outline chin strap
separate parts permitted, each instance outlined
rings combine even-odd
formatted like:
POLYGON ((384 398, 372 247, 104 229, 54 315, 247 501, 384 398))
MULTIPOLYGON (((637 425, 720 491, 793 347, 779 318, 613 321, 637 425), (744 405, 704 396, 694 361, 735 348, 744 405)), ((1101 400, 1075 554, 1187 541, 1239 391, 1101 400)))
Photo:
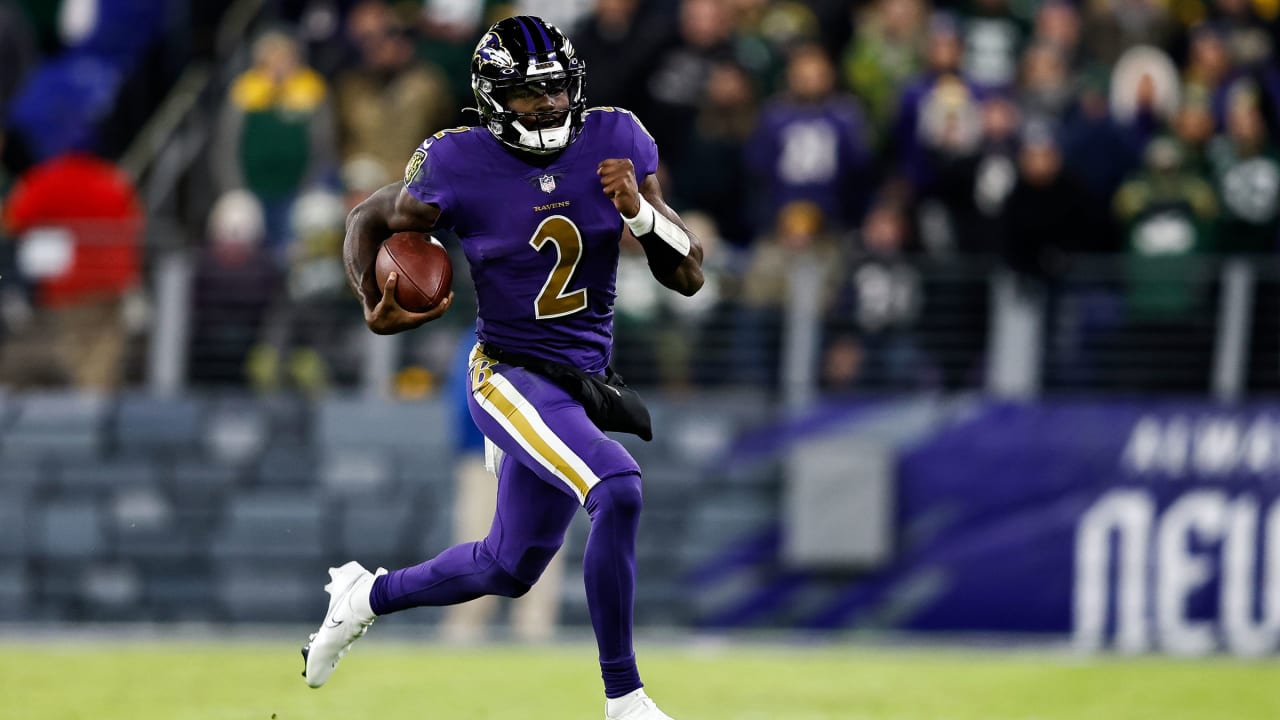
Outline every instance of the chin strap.
POLYGON ((633 218, 621 217, 645 250, 650 265, 655 271, 662 272, 673 270, 683 262, 690 252, 690 239, 686 231, 663 214, 658 212, 640 193, 639 197, 639 211, 633 218))

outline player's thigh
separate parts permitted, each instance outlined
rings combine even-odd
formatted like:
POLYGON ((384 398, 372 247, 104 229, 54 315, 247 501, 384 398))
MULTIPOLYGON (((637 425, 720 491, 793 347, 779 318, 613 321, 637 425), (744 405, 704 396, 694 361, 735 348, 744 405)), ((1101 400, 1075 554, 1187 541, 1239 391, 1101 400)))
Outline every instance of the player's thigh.
POLYGON ((587 417, 581 405, 560 388, 536 373, 517 367, 484 360, 476 361, 473 356, 469 400, 473 418, 488 438, 507 454, 528 467, 541 478, 582 502, 587 492, 604 478, 627 473, 639 473, 639 468, 626 449, 599 430, 587 417))

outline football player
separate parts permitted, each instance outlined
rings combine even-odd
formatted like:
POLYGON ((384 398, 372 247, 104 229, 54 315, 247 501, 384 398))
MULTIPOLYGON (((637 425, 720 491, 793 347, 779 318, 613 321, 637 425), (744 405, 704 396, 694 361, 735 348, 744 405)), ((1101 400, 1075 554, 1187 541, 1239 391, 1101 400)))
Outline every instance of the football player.
POLYGON ((658 152, 654 141, 633 114, 618 108, 587 108, 584 94, 585 66, 562 31, 537 17, 516 16, 491 25, 473 52, 471 72, 480 125, 443 131, 425 140, 410 158, 404 181, 381 189, 350 213, 344 258, 350 282, 362 300, 368 327, 377 334, 398 333, 437 319, 448 310, 450 299, 423 313, 397 306, 394 273, 379 290, 373 264, 380 243, 395 232, 452 228, 468 258, 478 298, 477 339, 469 367, 470 411, 487 438, 487 453, 499 481, 496 513, 489 534, 479 541, 455 546, 417 566, 371 573, 354 561, 330 570, 330 605, 321 627, 304 650, 306 683, 317 688, 329 678, 344 653, 378 616, 417 606, 449 605, 492 594, 516 597, 528 592, 559 547, 579 506, 585 507, 592 523, 583 561, 586 593, 598 648, 609 719, 667 720, 643 689, 632 644, 636 536, 641 505, 641 473, 633 457, 600 427, 649 434, 647 411, 609 369, 615 277, 624 223, 641 243, 656 281, 687 296, 702 286, 702 246, 664 201, 656 176, 658 152))

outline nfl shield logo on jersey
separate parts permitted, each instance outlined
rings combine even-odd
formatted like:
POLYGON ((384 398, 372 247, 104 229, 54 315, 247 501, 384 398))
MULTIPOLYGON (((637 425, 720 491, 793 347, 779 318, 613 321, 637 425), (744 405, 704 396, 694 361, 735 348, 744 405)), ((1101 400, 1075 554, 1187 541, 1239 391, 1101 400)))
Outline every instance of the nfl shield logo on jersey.
POLYGON ((549 174, 545 174, 539 177, 539 186, 542 191, 549 194, 554 191, 556 184, 555 177, 549 174))

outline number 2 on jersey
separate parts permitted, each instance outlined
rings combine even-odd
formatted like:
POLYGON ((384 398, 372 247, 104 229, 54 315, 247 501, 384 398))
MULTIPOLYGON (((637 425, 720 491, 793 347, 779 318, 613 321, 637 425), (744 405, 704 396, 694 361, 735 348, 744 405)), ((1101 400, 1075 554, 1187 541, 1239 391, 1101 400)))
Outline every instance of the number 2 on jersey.
POLYGON ((574 223, 564 216, 556 215, 546 218, 538 227, 528 243, 540 254, 549 242, 554 245, 557 255, 557 261, 535 301, 535 315, 538 320, 561 317, 581 311, 587 307, 587 289, 581 289, 565 294, 583 252, 581 233, 574 223))

